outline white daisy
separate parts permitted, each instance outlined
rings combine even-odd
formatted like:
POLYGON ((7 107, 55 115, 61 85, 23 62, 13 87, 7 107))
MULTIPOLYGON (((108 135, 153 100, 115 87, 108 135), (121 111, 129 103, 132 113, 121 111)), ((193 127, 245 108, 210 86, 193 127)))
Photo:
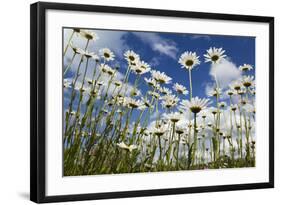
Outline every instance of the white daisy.
POLYGON ((226 52, 222 48, 218 48, 212 47, 210 48, 206 51, 207 53, 208 54, 204 54, 205 58, 205 62, 210 62, 214 64, 217 63, 221 63, 219 62, 227 56, 223 54, 226 52))
POLYGON ((141 75, 150 71, 151 67, 150 69, 150 65, 143 61, 139 61, 135 64, 137 65, 132 66, 132 71, 139 75, 141 75))
POLYGON ((235 112, 237 109, 238 108, 236 104, 232 104, 231 106, 230 104, 230 109, 235 112))
POLYGON ((105 64, 101 64, 100 67, 100 69, 103 73, 112 74, 115 72, 114 69, 112 69, 109 65, 105 64))
POLYGON ((224 102, 219 102, 218 105, 220 108, 224 108, 228 105, 224 102))
POLYGON ((139 100, 136 100, 132 98, 128 97, 125 97, 124 100, 124 104, 125 104, 129 107, 133 109, 136 108, 140 107, 140 106, 144 104, 139 100))
POLYGON ((181 121, 182 116, 179 112, 175 112, 173 113, 165 114, 164 116, 165 118, 170 120, 171 122, 175 123, 179 121, 180 119, 181 121))
POLYGON ((128 145, 130 146, 127 145, 123 142, 119 143, 117 143, 117 146, 121 148, 129 151, 130 152, 134 151, 132 150, 139 148, 135 145, 128 145))
POLYGON ((163 72, 152 70, 151 73, 152 76, 156 81, 157 82, 161 84, 169 84, 172 79, 163 72))
POLYGON ((87 58, 91 58, 95 60, 99 60, 99 56, 94 53, 95 52, 90 52, 86 50, 85 52, 83 49, 81 54, 83 55, 87 58))
POLYGON ((180 63, 181 64, 183 68, 190 69, 191 69, 195 66, 200 64, 199 57, 200 56, 197 56, 195 52, 191 52, 187 51, 183 53, 180 57, 178 63, 180 63))
POLYGON ((129 50, 124 53, 125 58, 128 62, 130 65, 136 65, 138 61, 139 63, 140 59, 140 56, 133 51, 131 50, 129 50))
POLYGON ((219 88, 214 88, 214 89, 208 92, 208 96, 211 97, 216 97, 221 95, 221 89, 219 88))
POLYGON ((160 94, 156 92, 152 91, 148 91, 148 94, 153 97, 157 99, 160 97, 160 94))
POLYGON ((79 28, 73 28, 73 31, 77 33, 80 33, 81 31, 81 29, 79 28))
MULTIPOLYGON (((179 135, 183 134, 185 131, 186 130, 184 126, 176 126, 176 133, 179 135)), ((184 140, 183 138, 182 140, 184 140)))
POLYGON ((157 85, 157 83, 155 79, 151 78, 147 78, 145 77, 144 79, 149 86, 156 87, 157 85))
POLYGON ((244 85, 242 85, 240 80, 237 80, 233 82, 232 83, 230 86, 231 88, 237 91, 239 91, 242 87, 244 85))
POLYGON ((146 107, 151 107, 151 104, 148 99, 147 99, 143 97, 141 99, 143 103, 146 107))
POLYGON ((173 93, 172 92, 169 88, 163 87, 159 87, 158 89, 161 93, 161 94, 165 95, 169 95, 173 93))
POLYGON ((114 85, 117 87, 121 87, 122 83, 121 81, 116 80, 115 82, 114 80, 114 85))
POLYGON ((166 95, 161 98, 163 101, 161 103, 163 107, 167 108, 171 108, 175 106, 176 106, 179 101, 179 98, 174 95, 166 95))
POLYGON ((182 108, 186 110, 187 108, 192 112, 196 114, 200 112, 202 110, 206 109, 208 104, 209 104, 209 99, 203 98, 204 99, 197 98, 199 97, 194 97, 196 98, 192 98, 189 102, 189 100, 182 100, 181 103, 180 102, 182 108))
POLYGON ((107 74, 110 75, 114 75, 116 71, 110 67, 108 67, 107 70, 107 74))
POLYGON ((209 113, 205 111, 207 110, 203 110, 200 112, 200 116, 204 119, 207 118, 208 114, 209 113))
POLYGON ((244 72, 249 71, 253 69, 253 66, 249 64, 244 64, 240 66, 239 65, 239 70, 244 71, 244 72))
POLYGON ((141 91, 140 90, 135 88, 136 89, 132 89, 131 91, 131 95, 134 96, 140 96, 141 95, 141 91))
POLYGON ((212 114, 215 115, 219 113, 217 112, 220 112, 217 107, 211 107, 207 110, 212 114))
POLYGON ((156 126, 152 128, 152 133, 159 137, 163 135, 164 135, 167 130, 165 126, 156 126))
POLYGON ((110 61, 114 60, 115 56, 113 52, 108 48, 102 48, 104 49, 100 49, 99 52, 102 58, 106 61, 110 61))
POLYGON ((227 95, 231 96, 235 93, 235 89, 234 91, 231 87, 231 89, 228 89, 226 92, 227 95))
POLYGON ((182 84, 175 83, 173 87, 174 90, 180 94, 187 95, 188 93, 188 91, 185 86, 181 85, 182 84))
POLYGON ((99 39, 98 35, 94 32, 93 32, 86 30, 80 30, 80 34, 84 37, 89 40, 91 40, 95 41, 99 39))
POLYGON ((254 83, 254 76, 243 76, 242 83, 246 88, 247 88, 253 85, 254 83))

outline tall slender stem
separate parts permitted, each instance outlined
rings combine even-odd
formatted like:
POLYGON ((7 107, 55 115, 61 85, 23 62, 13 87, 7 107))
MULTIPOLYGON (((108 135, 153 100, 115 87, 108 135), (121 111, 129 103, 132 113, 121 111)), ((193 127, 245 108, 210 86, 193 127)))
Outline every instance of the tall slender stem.
POLYGON ((189 70, 189 82, 190 92, 189 96, 190 94, 190 101, 192 98, 192 75, 191 77, 192 73, 191 75, 191 69, 187 69, 189 70))

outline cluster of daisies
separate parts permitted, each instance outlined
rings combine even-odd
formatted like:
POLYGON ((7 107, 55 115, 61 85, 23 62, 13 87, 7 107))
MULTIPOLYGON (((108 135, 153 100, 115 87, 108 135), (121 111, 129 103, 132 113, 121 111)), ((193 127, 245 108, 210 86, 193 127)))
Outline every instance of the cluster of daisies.
MULTIPOLYGON (((254 68, 248 64, 241 65, 239 69, 242 74, 241 79, 236 80, 230 84, 228 89, 221 88, 218 82, 214 82, 214 88, 208 92, 208 98, 198 98, 192 90, 192 76, 194 69, 200 65, 200 58, 195 52, 187 51, 181 54, 178 61, 182 68, 187 69, 189 77, 186 82, 187 87, 176 82, 172 84, 172 78, 165 73, 153 68, 132 50, 128 50, 123 54, 127 65, 126 71, 121 73, 119 66, 113 66, 116 57, 113 51, 108 48, 103 48, 96 52, 88 51, 89 44, 99 39, 97 34, 88 30, 73 29, 64 50, 64 57, 71 56, 69 61, 65 63, 64 76, 72 76, 64 79, 64 91, 70 95, 65 115, 65 123, 64 141, 65 149, 72 151, 64 152, 78 156, 82 161, 77 164, 87 166, 84 170, 90 169, 97 173, 102 170, 94 167, 88 167, 87 162, 93 157, 98 167, 111 162, 115 152, 119 149, 134 156, 134 163, 139 163, 141 168, 162 170, 166 166, 178 169, 187 169, 198 166, 208 167, 210 163, 215 162, 222 156, 229 156, 234 160, 238 158, 250 160, 254 157, 255 142, 254 137, 255 105, 255 85, 254 76, 246 74, 254 68), (85 39, 85 48, 80 48, 74 45, 72 41, 75 37, 85 39), (97 156, 96 152, 103 153, 102 149, 109 149, 105 156, 97 156), (187 159, 188 163, 184 168, 180 163, 180 159, 187 159), (145 82, 147 89, 143 95, 141 87, 145 82), (134 82, 129 78, 133 75, 134 82), (70 74, 71 70, 75 74, 70 74)), ((227 57, 223 48, 212 47, 205 51, 205 63, 220 64, 227 57)), ((127 159, 117 158, 122 161, 117 163, 115 169, 122 167, 127 159)), ((65 164, 71 164, 71 157, 64 157, 68 160, 65 164)))

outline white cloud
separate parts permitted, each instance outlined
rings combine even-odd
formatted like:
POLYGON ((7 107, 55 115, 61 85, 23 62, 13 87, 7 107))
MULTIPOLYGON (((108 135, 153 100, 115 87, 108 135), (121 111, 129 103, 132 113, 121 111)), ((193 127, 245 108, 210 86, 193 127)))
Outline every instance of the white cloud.
POLYGON ((157 34, 153 33, 147 33, 133 32, 133 34, 139 38, 145 43, 149 44, 150 45, 152 50, 155 51, 160 52, 158 53, 163 54, 170 57, 174 59, 176 59, 177 51, 178 53, 178 48, 176 47, 176 43, 170 40, 163 38, 157 34))
POLYGON ((214 78, 216 77, 218 81, 221 88, 227 88, 231 82, 240 78, 241 77, 241 73, 237 66, 232 62, 228 60, 224 59, 226 60, 222 60, 221 63, 211 65, 210 73, 209 74, 214 78))

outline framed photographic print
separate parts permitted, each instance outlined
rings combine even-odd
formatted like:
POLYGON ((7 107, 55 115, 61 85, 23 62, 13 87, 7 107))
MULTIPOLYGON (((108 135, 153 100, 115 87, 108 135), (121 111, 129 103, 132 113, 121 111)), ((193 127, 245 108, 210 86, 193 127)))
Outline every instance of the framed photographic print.
POLYGON ((39 2, 31 5, 31 178, 31 200, 39 203, 51 202, 176 194, 264 188, 274 188, 274 17, 268 17, 132 8, 39 2))

